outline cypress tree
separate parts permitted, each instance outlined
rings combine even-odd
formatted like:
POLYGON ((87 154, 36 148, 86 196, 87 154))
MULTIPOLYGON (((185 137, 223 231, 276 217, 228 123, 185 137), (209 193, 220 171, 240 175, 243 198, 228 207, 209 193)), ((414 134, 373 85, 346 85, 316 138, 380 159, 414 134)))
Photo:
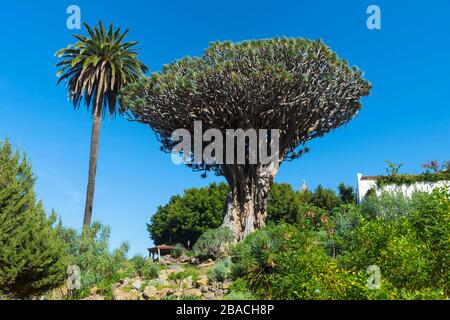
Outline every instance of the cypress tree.
POLYGON ((0 143, 0 294, 19 299, 28 299, 52 289, 62 284, 65 278, 64 255, 64 244, 53 227, 57 216, 53 212, 50 218, 46 216, 42 203, 36 200, 34 189, 34 177, 31 170, 31 166, 24 155, 13 151, 10 142, 0 143))

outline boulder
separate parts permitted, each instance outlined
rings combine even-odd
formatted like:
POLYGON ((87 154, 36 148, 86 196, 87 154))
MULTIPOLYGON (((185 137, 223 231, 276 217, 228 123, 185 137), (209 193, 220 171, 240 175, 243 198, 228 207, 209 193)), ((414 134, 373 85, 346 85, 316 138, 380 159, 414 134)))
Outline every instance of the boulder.
POLYGON ((191 289, 193 286, 193 281, 191 276, 190 276, 187 278, 182 280, 181 285, 184 289, 191 289))
POLYGON ((120 288, 113 288, 112 291, 112 300, 139 300, 140 296, 140 293, 136 291, 125 291, 120 288))
POLYGON ((81 299, 82 300, 86 300, 86 301, 88 300, 95 301, 93 300, 98 301, 105 300, 105 297, 100 295, 96 295, 98 294, 94 295, 91 295, 85 298, 81 299))
POLYGON ((132 288, 138 291, 140 291, 142 286, 144 283, 145 282, 140 279, 141 278, 136 278, 133 282, 131 286, 132 286, 132 288))
POLYGON ((201 292, 205 293, 209 291, 209 287, 207 286, 201 286, 200 289, 201 292))
POLYGON ((143 292, 143 297, 146 299, 151 299, 156 297, 158 293, 157 289, 153 286, 146 286, 143 292))
POLYGON ((205 268, 213 266, 215 264, 213 260, 212 259, 208 259, 208 260, 204 262, 197 266, 200 268, 205 268))
POLYGON ((215 296, 213 292, 208 292, 203 295, 204 299, 209 300, 215 300, 215 296))
POLYGON ((170 288, 163 288, 158 292, 158 296, 162 298, 168 296, 168 295, 172 295, 174 292, 174 290, 170 288))
POLYGON ((189 289, 184 292, 184 296, 190 296, 201 297, 202 295, 202 294, 201 290, 193 288, 194 289, 189 289))
POLYGON ((174 265, 170 265, 168 266, 168 270, 169 270, 173 271, 172 270, 176 272, 179 272, 183 270, 183 269, 180 265, 176 264, 172 264, 174 265))
POLYGON ((208 277, 205 275, 201 275, 196 282, 196 286, 199 288, 203 286, 207 286, 209 282, 208 277))

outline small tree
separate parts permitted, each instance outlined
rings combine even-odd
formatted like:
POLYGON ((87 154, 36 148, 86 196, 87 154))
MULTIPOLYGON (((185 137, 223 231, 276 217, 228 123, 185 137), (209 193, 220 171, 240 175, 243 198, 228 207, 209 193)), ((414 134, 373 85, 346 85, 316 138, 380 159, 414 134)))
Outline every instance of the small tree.
POLYGON ((17 152, 13 152, 10 144, 7 140, 6 143, 0 143, 0 293, 12 296, 13 298, 26 299, 43 293, 62 284, 65 278, 64 255, 64 243, 59 239, 56 231, 52 226, 56 219, 54 212, 49 219, 45 213, 42 204, 36 201, 33 188, 34 182, 30 164, 17 152))
MULTIPOLYGON (((345 124, 356 116, 361 107, 360 99, 369 94, 370 84, 362 78, 362 72, 340 59, 323 42, 300 39, 273 39, 267 40, 248 41, 236 44, 228 42, 212 44, 201 58, 185 58, 164 67, 162 72, 155 73, 147 79, 129 87, 124 96, 124 105, 130 107, 135 120, 148 125, 154 130, 162 144, 163 151, 171 152, 177 143, 171 136, 176 129, 185 129, 194 137, 194 121, 201 121, 203 130, 218 129, 225 137, 227 129, 238 130, 254 129, 258 134, 260 129, 279 130, 279 150, 275 164, 264 165, 259 157, 256 164, 252 163, 251 151, 247 143, 244 163, 219 164, 212 161, 197 162, 193 154, 192 169, 205 172, 211 171, 226 178, 230 188, 225 211, 223 224, 233 230, 237 239, 242 239, 256 228, 264 226, 267 212, 268 195, 279 166, 284 160, 292 160, 305 153, 304 144, 310 140, 323 135, 345 124)), ((227 153, 236 155, 238 150, 236 144, 228 149, 224 146, 223 154, 215 155, 223 159, 227 153)), ((268 142, 273 143, 272 136, 266 137, 268 142)))

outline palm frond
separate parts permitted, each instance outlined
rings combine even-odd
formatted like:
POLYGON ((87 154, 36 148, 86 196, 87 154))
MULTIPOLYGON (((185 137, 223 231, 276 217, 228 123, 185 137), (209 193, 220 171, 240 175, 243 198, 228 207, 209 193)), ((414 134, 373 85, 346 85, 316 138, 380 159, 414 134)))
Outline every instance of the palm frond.
POLYGON ((75 109, 79 108, 82 103, 94 114, 103 115, 107 113, 113 116, 118 113, 122 113, 126 111, 122 106, 118 106, 118 97, 125 86, 138 80, 149 70, 147 66, 139 60, 136 46, 138 42, 124 40, 130 30, 126 29, 123 33, 120 28, 115 29, 112 23, 106 31, 103 24, 100 20, 98 26, 91 27, 84 23, 88 36, 80 35, 73 35, 78 42, 60 50, 55 55, 62 60, 57 63, 57 85, 64 81, 70 99, 75 109))

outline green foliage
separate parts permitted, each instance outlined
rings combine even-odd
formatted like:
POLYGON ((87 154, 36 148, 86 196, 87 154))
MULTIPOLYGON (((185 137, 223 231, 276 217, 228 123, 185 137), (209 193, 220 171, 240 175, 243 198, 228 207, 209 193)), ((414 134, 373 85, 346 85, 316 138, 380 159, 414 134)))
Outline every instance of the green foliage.
POLYGON ((86 229, 84 235, 70 228, 61 228, 59 237, 66 243, 67 265, 76 265, 80 268, 81 274, 81 288, 74 293, 74 297, 82 297, 89 294, 89 289, 95 286, 106 282, 108 284, 131 275, 136 271, 133 268, 133 263, 129 263, 126 256, 129 249, 128 243, 122 243, 120 247, 112 251, 109 250, 110 228, 98 222, 93 222, 90 227, 86 229))
POLYGON ((189 239, 192 246, 202 234, 210 229, 219 227, 223 219, 223 208, 228 191, 228 187, 224 184, 216 184, 214 183, 204 188, 194 188, 186 190, 183 196, 176 196, 172 197, 167 205, 158 208, 157 212, 152 217, 148 229, 151 237, 156 244, 173 243, 179 243, 186 244, 189 239))
POLYGON ((404 289, 411 294, 416 291, 442 289, 448 296, 450 285, 450 271, 448 267, 450 260, 449 250, 450 240, 450 194, 447 189, 436 189, 431 194, 417 193, 404 205, 396 206, 395 202, 398 198, 398 194, 392 194, 390 200, 388 193, 377 200, 371 200, 375 205, 362 208, 362 216, 359 227, 351 231, 346 242, 345 252, 342 257, 343 264, 351 268, 363 269, 372 264, 378 265, 386 279, 396 288, 400 290, 404 289), (389 215, 384 211, 377 215, 373 214, 373 207, 378 207, 382 209, 389 208, 389 215), (384 201, 388 204, 383 206, 384 201), (381 203, 376 205, 377 201, 381 203))
POLYGON ((387 165, 386 171, 389 176, 397 176, 401 167, 404 165, 402 164, 396 164, 391 162, 387 160, 385 160, 385 162, 387 165))
POLYGON ((178 258, 183 255, 186 251, 186 250, 183 245, 182 245, 178 243, 174 246, 174 248, 171 253, 171 256, 175 257, 173 258, 178 258))
MULTIPOLYGON (((170 133, 181 126, 192 131, 193 121, 202 120, 205 126, 217 128, 221 130, 253 127, 257 130, 261 128, 278 128, 287 133, 284 160, 294 159, 302 154, 301 145, 308 140, 326 133, 346 123, 356 115, 361 106, 360 98, 369 94, 371 86, 363 77, 362 72, 356 67, 350 67, 347 61, 341 59, 320 40, 314 41, 298 38, 276 38, 270 39, 244 41, 239 43, 225 42, 214 42, 206 49, 201 57, 187 57, 166 65, 161 72, 156 72, 146 79, 127 88, 123 98, 136 120, 150 126, 157 133, 163 151, 170 152, 175 145, 170 133), (315 120, 317 114, 317 122, 314 132, 307 134, 309 127, 302 128, 312 116, 315 120), (303 108, 303 101, 297 97, 305 97, 310 102, 307 109, 303 108), (347 92, 353 92, 350 98, 347 92), (268 117, 260 117, 261 113, 268 117), (233 112, 229 112, 231 106, 233 112)), ((212 171, 219 175, 225 174, 222 166, 203 163, 189 164, 195 171, 212 171)))
POLYGON ((112 115, 127 111, 122 105, 118 110, 118 97, 124 87, 138 80, 149 70, 147 66, 137 59, 136 42, 123 42, 129 30, 121 32, 120 28, 115 30, 112 23, 107 31, 100 20, 98 25, 92 29, 89 25, 83 24, 90 36, 74 35, 78 42, 74 45, 70 45, 66 48, 60 50, 56 53, 57 57, 63 59, 57 64, 58 72, 58 84, 65 81, 70 100, 73 102, 74 108, 79 108, 83 100, 87 108, 91 108, 92 114, 103 115, 108 112, 112 115))
POLYGON ((334 209, 329 221, 319 228, 305 227, 305 220, 295 225, 280 224, 275 226, 271 225, 252 234, 234 247, 233 254, 234 259, 233 276, 236 280, 236 286, 250 290, 256 297, 272 299, 448 299, 450 292, 450 271, 448 267, 450 260, 450 191, 445 189, 435 189, 431 194, 415 193, 410 200, 396 193, 384 194, 378 198, 371 198, 364 206, 342 205, 334 209), (368 275, 366 271, 369 265, 377 265, 381 271, 381 288, 372 290, 367 287, 368 275))
POLYGON ((315 189, 315 190, 312 196, 310 203, 315 206, 322 209, 326 210, 330 212, 341 204, 341 200, 336 194, 333 190, 324 188, 320 185, 315 189))
POLYGON ((236 265, 233 269, 233 276, 242 276, 247 282, 250 288, 255 289, 268 286, 268 282, 270 275, 276 272, 276 268, 275 257, 277 253, 282 247, 284 237, 286 230, 293 227, 283 224, 279 226, 271 225, 250 235, 243 241, 234 246, 233 250, 233 254, 237 260, 236 265))
POLYGON ((411 198, 404 195, 401 191, 393 192, 383 191, 378 197, 375 193, 368 195, 366 199, 361 203, 361 207, 362 211, 367 218, 372 219, 380 218, 386 220, 393 220, 397 219, 401 217, 410 215, 413 209, 414 205, 414 201, 415 197, 411 198))
POLYGON ((31 170, 31 166, 27 161, 25 155, 21 156, 19 152, 13 152, 11 144, 7 141, 0 144, 0 295, 6 295, 13 298, 26 299, 39 295, 62 284, 65 279, 64 252, 64 243, 58 238, 57 231, 60 227, 53 227, 57 216, 53 213, 49 218, 45 213, 42 204, 36 200, 34 189, 34 178, 31 170))
POLYGON ((220 258, 226 254, 228 249, 228 244, 234 241, 234 235, 230 228, 224 227, 220 227, 216 229, 211 229, 202 234, 196 243, 193 248, 194 253, 201 259, 205 259, 209 258, 216 259, 220 258))
POLYGON ((291 185, 286 183, 274 183, 270 191, 269 200, 268 215, 267 221, 277 222, 284 221, 290 223, 295 223, 297 220, 297 216, 300 209, 303 203, 302 198, 297 191, 294 191, 291 185))
POLYGON ((159 272, 160 269, 158 265, 140 255, 135 255, 130 261, 132 264, 133 269, 137 275, 146 280, 148 280, 159 277, 158 276, 159 272))
POLYGON ((342 203, 345 204, 356 204, 356 199, 357 201, 356 194, 352 186, 347 186, 343 183, 340 183, 338 186, 339 193, 339 197, 342 203))
POLYGON ((378 177, 376 181, 378 187, 380 188, 386 185, 409 185, 421 182, 431 182, 446 181, 450 181, 450 171, 435 172, 437 173, 426 172, 418 175, 402 174, 383 176, 378 177))
POLYGON ((200 273, 196 268, 186 268, 185 270, 178 272, 174 272, 169 274, 168 279, 174 281, 187 279, 187 278, 191 277, 194 282, 198 280, 200 273))
POLYGON ((229 276, 231 272, 232 263, 229 259, 225 259, 218 262, 212 267, 208 270, 208 279, 211 281, 215 281, 222 282, 226 280, 229 276))

